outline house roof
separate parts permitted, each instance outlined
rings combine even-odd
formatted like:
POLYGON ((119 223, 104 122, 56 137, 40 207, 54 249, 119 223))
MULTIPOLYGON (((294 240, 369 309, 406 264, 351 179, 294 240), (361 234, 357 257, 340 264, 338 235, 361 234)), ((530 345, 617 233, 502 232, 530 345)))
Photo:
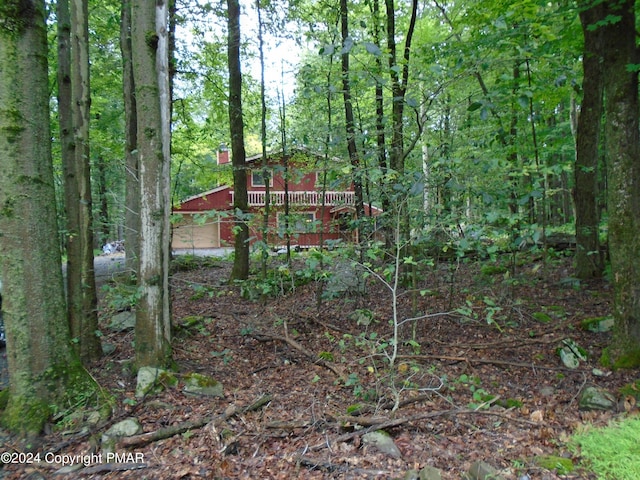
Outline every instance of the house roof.
POLYGON ((213 189, 194 195, 183 200, 179 203, 183 204, 192 200, 201 198, 202 197, 209 195, 214 194, 220 191, 230 188, 228 185, 222 185, 213 189))
POLYGON ((232 191, 232 187, 228 185, 222 185, 215 188, 192 196, 181 201, 179 205, 173 207, 174 212, 185 213, 199 212, 218 207, 226 207, 226 200, 224 197, 224 191, 230 192, 232 191))

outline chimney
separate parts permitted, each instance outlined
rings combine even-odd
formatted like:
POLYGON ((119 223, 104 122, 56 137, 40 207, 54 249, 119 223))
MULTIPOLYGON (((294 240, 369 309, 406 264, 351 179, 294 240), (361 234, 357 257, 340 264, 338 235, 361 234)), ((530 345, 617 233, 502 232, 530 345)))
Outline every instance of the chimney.
POLYGON ((227 147, 224 144, 219 147, 217 154, 217 161, 218 165, 228 164, 229 162, 229 152, 227 147))

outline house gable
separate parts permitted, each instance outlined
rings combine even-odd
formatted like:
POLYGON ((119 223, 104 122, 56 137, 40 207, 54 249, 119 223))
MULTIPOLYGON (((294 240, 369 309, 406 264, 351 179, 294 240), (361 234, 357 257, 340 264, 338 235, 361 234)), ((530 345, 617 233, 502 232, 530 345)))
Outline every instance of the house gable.
POLYGON ((202 212, 213 210, 227 210, 231 208, 232 196, 232 187, 225 185, 188 198, 183 201, 173 209, 175 213, 202 212))

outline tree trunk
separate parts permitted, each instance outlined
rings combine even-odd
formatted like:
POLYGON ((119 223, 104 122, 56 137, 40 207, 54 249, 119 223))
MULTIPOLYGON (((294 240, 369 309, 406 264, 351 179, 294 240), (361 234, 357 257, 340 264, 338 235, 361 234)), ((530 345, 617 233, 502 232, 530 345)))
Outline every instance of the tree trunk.
POLYGON ((263 177, 265 188, 265 199, 262 223, 262 234, 261 275, 263 280, 267 278, 267 270, 269 254, 268 240, 269 234, 270 202, 270 184, 271 176, 268 169, 267 146, 267 109, 265 89, 265 70, 264 47, 262 11, 260 0, 256 0, 256 6, 258 21, 258 37, 260 68, 261 127, 261 142, 263 177))
MULTIPOLYGON (((63 163, 65 167, 65 204, 67 216, 67 299, 71 331, 81 358, 85 362, 95 360, 101 356, 101 344, 98 335, 97 301, 94 271, 92 205, 89 135, 90 96, 88 38, 88 8, 86 0, 71 0, 71 94, 70 103, 62 108, 71 108, 72 115, 73 137, 63 151, 63 163)), ((69 54, 69 49, 65 49, 61 52, 64 56, 69 54)))
POLYGON ((135 345, 137 366, 166 366, 170 361, 171 322, 168 281, 169 250, 169 208, 170 204, 169 189, 170 184, 169 169, 170 163, 168 130, 170 126, 169 111, 168 50, 167 23, 168 10, 165 2, 152 0, 132 0, 132 36, 133 68, 137 113, 137 128, 140 192, 140 244, 138 286, 140 298, 136 310, 135 345))
MULTIPOLYGON (((105 159, 101 157, 97 159, 96 165, 97 169, 96 175, 98 186, 97 185, 98 193, 99 209, 98 220, 99 224, 94 237, 94 245, 100 246, 109 241, 114 233, 112 233, 110 218, 109 213, 106 171, 105 159), (96 240, 95 236, 99 237, 96 240)), ((117 236, 113 239, 120 239, 117 236)))
MULTIPOLYGON (((376 77, 375 92, 375 110, 376 150, 377 164, 381 174, 382 182, 382 187, 380 190, 380 200, 383 212, 390 212, 390 198, 391 186, 386 185, 388 178, 388 167, 386 147, 385 124, 384 92, 383 71, 383 55, 375 55, 375 73, 376 77)), ((374 0, 371 5, 373 17, 373 36, 375 45, 381 50, 380 35, 381 26, 380 7, 380 0, 374 0)), ((384 234, 386 247, 391 249, 392 241, 391 229, 383 226, 382 231, 384 234)))
MULTIPOLYGON (((389 163, 390 168, 397 176, 400 181, 405 174, 404 127, 404 114, 405 98, 409 77, 409 64, 411 49, 411 45, 417 17, 417 0, 411 0, 411 16, 405 39, 402 61, 401 75, 399 74, 400 68, 397 56, 396 41, 394 0, 385 0, 387 20, 387 41, 389 65, 389 70, 391 79, 392 113, 391 121, 392 129, 389 163)), ((409 237, 410 221, 406 208, 404 214, 401 213, 403 199, 399 203, 396 199, 393 206, 392 217, 402 215, 406 216, 400 221, 401 229, 396 235, 396 241, 404 242, 409 237)), ((390 231, 386 231, 386 235, 390 236, 390 231)), ((397 223, 394 218, 390 223, 397 223)))
POLYGON ((405 158, 404 145, 404 113, 405 97, 409 76, 409 65, 411 46, 417 15, 417 0, 411 0, 411 14, 409 26, 407 31, 403 53, 401 75, 399 73, 399 66, 397 57, 395 23, 395 9, 393 0, 385 0, 387 19, 387 41, 389 53, 389 69, 391 77, 392 109, 392 134, 390 154, 390 167, 400 176, 404 174, 404 162, 405 158))
POLYGON ((583 99, 577 123, 574 197, 576 212, 576 240, 575 273, 577 278, 584 279, 601 277, 604 268, 603 258, 600 252, 599 232, 598 197, 598 165, 601 123, 603 108, 604 72, 603 65, 603 28, 594 28, 597 22, 605 19, 604 4, 597 4, 588 8, 581 9, 580 16, 584 37, 583 70, 583 99))
POLYGON ((249 270, 249 232, 246 215, 248 211, 247 175, 245 162, 246 156, 244 142, 244 134, 242 104, 242 78, 240 64, 240 8, 238 0, 228 0, 228 59, 229 81, 229 112, 234 188, 234 207, 236 215, 235 252, 234 263, 231 275, 231 280, 242 280, 248 278, 249 270))
POLYGON ((51 151, 47 54, 47 38, 44 0, 25 2, 12 0, 0 3, 0 16, 4 25, 0 29, 0 174, 0 269, 3 286, 3 309, 7 341, 7 356, 10 380, 8 404, 2 416, 3 424, 13 431, 31 436, 39 432, 55 406, 66 407, 77 402, 76 396, 82 392, 85 399, 95 394, 94 385, 72 348, 64 294, 60 252, 57 237, 56 209, 51 151))
MULTIPOLYGON (((353 180, 356 212, 356 219, 362 221, 364 218, 364 207, 362 181, 362 175, 359 154, 357 149, 354 117, 351 96, 351 92, 349 75, 350 73, 349 56, 350 47, 349 43, 353 41, 349 36, 347 0, 340 0, 341 26, 342 44, 341 69, 345 115, 345 120, 347 143, 347 148, 352 169, 352 176, 353 180)), ((362 239, 362 234, 357 236, 359 243, 362 239)))
POLYGON ((614 291, 614 315, 616 323, 613 341, 610 351, 610 359, 615 367, 637 367, 640 363, 640 169, 640 146, 638 94, 638 75, 636 71, 629 71, 628 66, 637 63, 637 51, 635 41, 635 17, 633 0, 625 0, 612 5, 607 4, 607 18, 621 18, 603 28, 606 76, 604 81, 607 149, 609 243, 614 291))
POLYGON ((125 126, 125 224, 124 234, 127 269, 133 274, 138 274, 138 257, 140 249, 139 237, 140 227, 140 192, 139 171, 137 149, 137 115, 134 78, 133 73, 131 27, 131 0, 122 0, 120 45, 123 62, 123 83, 125 126))

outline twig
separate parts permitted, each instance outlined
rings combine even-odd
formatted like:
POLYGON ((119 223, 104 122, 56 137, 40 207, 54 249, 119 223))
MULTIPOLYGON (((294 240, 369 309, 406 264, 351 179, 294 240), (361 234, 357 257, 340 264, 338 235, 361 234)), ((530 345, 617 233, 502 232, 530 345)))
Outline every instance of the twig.
POLYGON ((352 475, 360 475, 363 477, 370 476, 374 476, 378 477, 383 476, 387 477, 391 472, 383 470, 378 470, 355 468, 351 465, 347 465, 337 464, 329 462, 317 460, 303 454, 298 458, 297 463, 312 470, 319 470, 331 473, 346 472, 352 475))
POLYGON ((153 432, 149 432, 134 436, 121 438, 118 442, 118 447, 127 448, 141 446, 156 441, 168 438, 175 435, 181 434, 187 431, 201 428, 211 423, 215 425, 219 424, 236 415, 256 410, 269 403, 273 398, 269 395, 264 395, 251 405, 242 408, 234 406, 221 415, 214 415, 202 417, 192 421, 184 422, 180 424, 160 429, 153 432))
POLYGON ((277 335, 261 333, 251 333, 250 336, 258 341, 273 340, 284 342, 310 359, 313 363, 329 370, 339 377, 341 381, 346 382, 346 378, 343 373, 317 356, 312 352, 308 350, 292 338, 277 335))
POLYGON ((517 362, 502 360, 475 358, 441 355, 399 355, 397 359, 430 360, 443 360, 457 362, 487 364, 525 368, 576 373, 584 373, 587 371, 583 369, 572 369, 564 367, 558 367, 544 366, 532 363, 521 362, 517 362))
MULTIPOLYGON (((448 410, 424 413, 396 419, 386 419, 380 418, 380 421, 376 423, 373 418, 369 419, 372 424, 365 428, 357 430, 338 436, 333 443, 341 443, 363 435, 372 431, 381 430, 395 427, 407 423, 441 416, 456 415, 488 415, 501 417, 507 420, 534 426, 540 426, 540 424, 528 420, 508 416, 500 412, 485 410, 459 409, 450 409, 448 410)), ((310 450, 315 451, 325 448, 328 444, 322 443, 310 448, 310 450)), ((357 417, 351 417, 357 424, 362 420, 357 417)))
POLYGON ((74 473, 79 474, 85 475, 97 473, 117 471, 125 471, 130 470, 143 469, 148 467, 148 465, 144 463, 106 463, 102 464, 98 464, 93 466, 82 468, 74 473))

